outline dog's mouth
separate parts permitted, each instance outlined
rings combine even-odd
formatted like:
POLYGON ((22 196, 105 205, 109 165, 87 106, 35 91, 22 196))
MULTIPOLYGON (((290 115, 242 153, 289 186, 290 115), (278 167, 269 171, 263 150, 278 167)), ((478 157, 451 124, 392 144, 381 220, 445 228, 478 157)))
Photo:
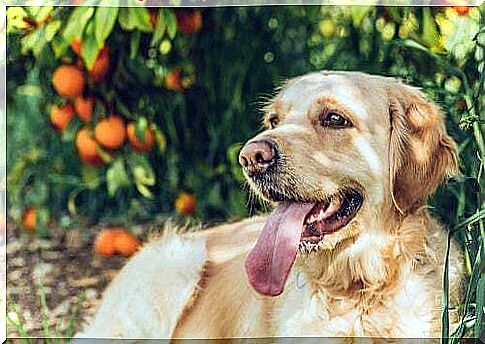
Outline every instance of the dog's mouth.
POLYGON ((314 244, 320 242, 326 234, 332 233, 347 225, 355 216, 359 210, 362 204, 363 198, 360 192, 352 189, 345 192, 340 195, 332 197, 329 201, 316 202, 312 209, 308 212, 304 219, 303 228, 301 235, 300 243, 310 243, 314 244))
POLYGON ((363 202, 362 193, 354 189, 350 189, 338 193, 325 201, 302 202, 298 201, 284 201, 269 215, 262 232, 255 246, 248 256, 245 265, 249 282, 257 292, 269 296, 276 296, 281 294, 299 249, 310 246, 317 247, 319 242, 327 235, 333 233, 346 226, 357 214, 363 202))

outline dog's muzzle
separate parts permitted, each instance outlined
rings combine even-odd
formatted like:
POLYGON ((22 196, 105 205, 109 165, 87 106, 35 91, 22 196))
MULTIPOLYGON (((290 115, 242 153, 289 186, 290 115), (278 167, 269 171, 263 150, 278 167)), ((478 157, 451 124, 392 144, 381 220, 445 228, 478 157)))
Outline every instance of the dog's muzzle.
POLYGON ((248 176, 252 176, 257 173, 264 173, 272 166, 276 164, 278 157, 275 141, 267 140, 249 141, 242 149, 239 155, 239 162, 248 176))

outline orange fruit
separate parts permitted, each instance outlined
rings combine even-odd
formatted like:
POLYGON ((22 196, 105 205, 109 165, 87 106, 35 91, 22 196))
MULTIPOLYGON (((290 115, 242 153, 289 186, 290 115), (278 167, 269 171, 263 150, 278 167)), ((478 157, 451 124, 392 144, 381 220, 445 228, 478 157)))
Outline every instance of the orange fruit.
POLYGON ((202 13, 197 10, 192 12, 180 12, 176 13, 177 22, 177 26, 178 30, 186 34, 192 34, 196 32, 201 29, 203 22, 202 17, 202 13))
POLYGON ((51 108, 50 118, 52 123, 57 129, 61 131, 65 129, 70 122, 74 116, 74 109, 71 105, 67 105, 61 106, 53 105, 51 108))
POLYGON ((453 8, 458 15, 463 16, 468 15, 469 12, 471 8, 467 6, 453 6, 453 8))
POLYGON ((109 227, 101 231, 97 236, 94 245, 95 252, 100 255, 105 256, 111 256, 116 254, 120 254, 126 257, 130 256, 140 248, 141 242, 129 231, 121 227, 109 227))
POLYGON ((181 71, 179 70, 173 70, 175 71, 171 71, 167 74, 166 81, 166 85, 167 89, 172 90, 178 92, 182 92, 184 91, 184 87, 182 83, 182 78, 181 71))
POLYGON ((150 128, 146 128, 144 134, 144 143, 140 141, 136 135, 135 129, 136 125, 135 122, 131 122, 127 127, 127 136, 131 146, 137 151, 142 151, 146 152, 150 150, 153 146, 154 142, 154 136, 152 131, 150 128))
POLYGON ((100 143, 103 146, 109 149, 116 149, 121 147, 124 143, 126 139, 126 130, 125 125, 121 117, 115 116, 117 115, 113 115, 100 121, 99 121, 95 128, 94 133, 96 141, 100 143))
POLYGON ((36 209, 31 207, 31 208, 26 209, 23 213, 22 219, 22 223, 25 228, 31 231, 35 231, 36 225, 36 209))
POLYGON ((76 67, 72 65, 61 65, 55 70, 53 74, 52 81, 54 88, 59 95, 67 97, 72 99, 80 96, 83 92, 85 86, 85 82, 83 74, 81 70, 76 67))
POLYGON ((100 165, 104 163, 104 162, 99 154, 97 149, 97 145, 96 141, 92 137, 90 131, 86 128, 82 128, 77 133, 75 142, 78 153, 80 157, 85 163, 93 165, 100 165))
POLYGON ((94 245, 95 252, 100 255, 105 256, 110 256, 116 254, 115 242, 115 238, 117 235, 117 229, 105 229, 98 233, 94 245))
POLYGON ((92 113, 94 105, 94 98, 90 97, 85 98, 81 97, 77 97, 74 102, 74 108, 79 118, 85 122, 90 122, 92 117, 92 113))
POLYGON ((107 75, 109 71, 110 63, 109 48, 105 45, 100 51, 97 57, 93 66, 89 72, 90 77, 97 83, 103 80, 106 75, 107 75))
POLYGON ((76 38, 71 41, 71 48, 76 55, 80 56, 82 52, 82 42, 80 39, 76 38))
POLYGON ((184 192, 178 195, 175 203, 175 207, 178 212, 184 215, 190 215, 194 213, 196 209, 196 204, 197 204, 195 196, 191 194, 184 192))
POLYGON ((115 244, 116 252, 126 257, 133 255, 141 246, 141 242, 130 232, 126 230, 120 230, 117 234, 115 238, 115 244))

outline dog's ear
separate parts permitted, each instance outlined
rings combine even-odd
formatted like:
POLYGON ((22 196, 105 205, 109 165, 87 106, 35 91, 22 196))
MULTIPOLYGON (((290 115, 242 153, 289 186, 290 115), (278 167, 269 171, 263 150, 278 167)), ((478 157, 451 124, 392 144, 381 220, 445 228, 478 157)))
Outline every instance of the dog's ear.
POLYGON ((447 178, 458 173, 458 161, 457 148, 453 139, 447 134, 442 113, 438 106, 426 100, 424 94, 417 89, 400 82, 390 88, 390 114, 391 128, 389 154, 390 162, 390 184, 393 200, 396 207, 403 214, 411 212, 420 207, 437 186, 447 178))

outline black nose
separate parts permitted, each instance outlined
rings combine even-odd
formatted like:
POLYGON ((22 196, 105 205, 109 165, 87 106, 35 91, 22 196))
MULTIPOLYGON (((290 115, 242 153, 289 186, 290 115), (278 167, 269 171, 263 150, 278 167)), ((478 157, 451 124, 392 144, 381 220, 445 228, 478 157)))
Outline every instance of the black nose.
POLYGON ((269 140, 260 140, 247 143, 240 152, 239 157, 239 163, 244 167, 247 172, 251 173, 258 172, 262 172, 275 163, 277 158, 276 154, 275 143, 269 140))

